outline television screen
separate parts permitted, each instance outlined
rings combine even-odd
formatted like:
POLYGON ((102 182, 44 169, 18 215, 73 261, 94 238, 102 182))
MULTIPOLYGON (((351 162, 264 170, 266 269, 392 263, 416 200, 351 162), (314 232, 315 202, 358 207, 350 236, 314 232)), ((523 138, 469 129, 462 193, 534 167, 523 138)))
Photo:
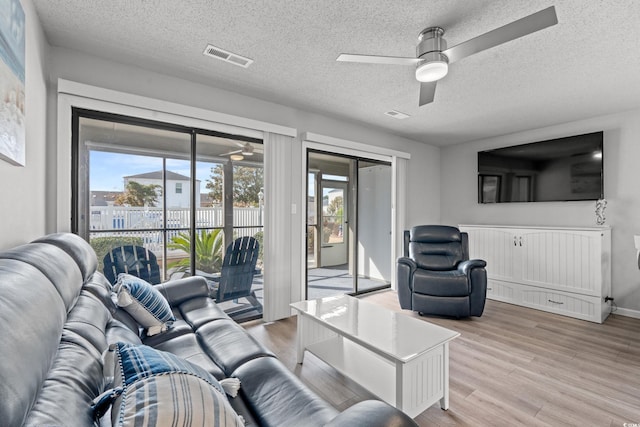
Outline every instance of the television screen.
POLYGON ((478 203, 484 203, 564 201, 595 200, 603 198, 603 132, 591 133, 478 152, 478 203))

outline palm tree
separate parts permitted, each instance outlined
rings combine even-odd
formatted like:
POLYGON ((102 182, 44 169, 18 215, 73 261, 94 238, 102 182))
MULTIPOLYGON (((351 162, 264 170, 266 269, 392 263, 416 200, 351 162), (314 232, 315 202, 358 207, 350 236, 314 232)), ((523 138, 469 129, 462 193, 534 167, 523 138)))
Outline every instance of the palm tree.
MULTIPOLYGON (((224 235, 221 229, 213 230, 200 230, 195 233, 195 244, 196 252, 195 257, 196 265, 196 269, 206 273, 217 273, 221 271, 223 256, 224 235)), ((182 233, 173 237, 167 246, 170 249, 176 249, 181 250, 189 254, 191 253, 191 238, 189 233, 182 233)), ((188 271, 190 267, 190 256, 168 265, 169 268, 175 268, 175 272, 179 272, 188 271)))

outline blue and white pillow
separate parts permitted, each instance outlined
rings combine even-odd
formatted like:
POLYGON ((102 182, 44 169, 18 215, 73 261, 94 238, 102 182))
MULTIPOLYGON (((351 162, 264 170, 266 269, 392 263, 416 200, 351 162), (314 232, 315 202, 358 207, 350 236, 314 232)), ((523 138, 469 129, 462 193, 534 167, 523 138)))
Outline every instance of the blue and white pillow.
POLYGON ((170 353, 157 350, 147 346, 119 343, 110 345, 104 357, 105 376, 109 377, 113 374, 113 388, 110 395, 112 401, 111 416, 113 425, 125 427, 132 426, 180 427, 203 426, 227 426, 244 427, 243 420, 232 408, 221 386, 213 376, 203 369, 170 353))
POLYGON ((167 330, 176 319, 175 318, 167 301, 161 293, 145 280, 129 274, 120 273, 114 288, 117 293, 117 305, 121 307, 131 315, 141 326, 147 330, 147 335, 152 336, 167 330))

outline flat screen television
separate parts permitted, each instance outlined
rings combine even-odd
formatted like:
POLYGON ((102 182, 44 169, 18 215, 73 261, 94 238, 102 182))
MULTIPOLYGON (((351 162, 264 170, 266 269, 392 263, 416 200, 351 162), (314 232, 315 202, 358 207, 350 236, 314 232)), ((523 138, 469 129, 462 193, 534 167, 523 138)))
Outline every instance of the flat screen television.
POLYGON ((478 203, 574 201, 603 199, 604 195, 603 168, 603 131, 478 152, 478 203))

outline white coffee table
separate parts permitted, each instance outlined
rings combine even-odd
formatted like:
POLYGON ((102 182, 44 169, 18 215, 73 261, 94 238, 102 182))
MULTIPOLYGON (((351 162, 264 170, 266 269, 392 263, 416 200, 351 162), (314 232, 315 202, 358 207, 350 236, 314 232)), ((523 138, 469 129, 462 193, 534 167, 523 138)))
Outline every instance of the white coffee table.
POLYGON ((459 333, 385 308, 375 304, 346 295, 292 303, 291 307, 298 312, 297 335, 297 362, 302 363, 305 350, 309 351, 380 398, 414 418, 439 400, 441 409, 449 409, 449 342, 459 336, 459 333))

